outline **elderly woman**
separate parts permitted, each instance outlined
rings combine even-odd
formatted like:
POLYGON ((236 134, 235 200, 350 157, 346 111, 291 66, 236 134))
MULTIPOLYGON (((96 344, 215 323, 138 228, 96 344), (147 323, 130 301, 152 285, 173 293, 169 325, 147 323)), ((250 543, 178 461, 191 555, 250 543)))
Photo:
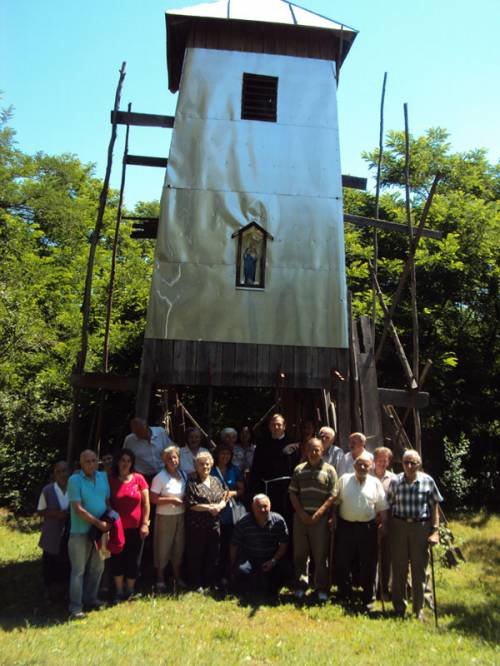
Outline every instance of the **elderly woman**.
POLYGON ((213 458, 209 452, 201 452, 195 458, 195 473, 189 477, 186 492, 186 504, 187 508, 186 523, 186 557, 187 571, 189 582, 193 589, 200 591, 205 587, 210 587, 215 583, 216 569, 219 554, 220 542, 220 514, 226 505, 226 493, 219 479, 210 474, 213 464, 213 458))
POLYGON ((135 472, 135 455, 132 450, 124 448, 120 452, 109 476, 110 496, 110 503, 112 507, 120 516, 124 530, 125 544, 123 550, 118 554, 111 554, 111 571, 114 578, 116 597, 117 602, 128 599, 134 593, 136 580, 138 576, 138 559, 142 541, 149 535, 149 515, 150 511, 148 485, 144 477, 139 473, 135 472))
POLYGON ((39 545, 43 552, 42 559, 44 584, 49 598, 56 596, 55 588, 59 585, 68 584, 70 568, 67 547, 67 540, 69 532, 69 501, 67 491, 68 467, 65 461, 56 462, 53 470, 54 482, 47 485, 42 489, 37 508, 38 514, 43 517, 44 521, 42 525, 39 545))
POLYGON ((173 445, 166 448, 163 453, 163 458, 165 469, 159 472, 153 479, 150 494, 152 503, 156 505, 156 512, 154 542, 154 563, 156 571, 156 592, 164 592, 166 588, 164 574, 166 566, 171 561, 174 579, 174 590, 183 589, 185 585, 181 578, 181 567, 185 545, 185 509, 184 500, 187 476, 180 468, 180 449, 173 445))
POLYGON ((244 494, 244 485, 240 470, 232 462, 233 452, 228 444, 218 446, 214 453, 214 459, 215 463, 211 471, 211 475, 219 479, 226 493, 225 498, 228 502, 220 515, 221 534, 220 545, 220 555, 217 573, 222 582, 229 577, 229 549, 233 528, 233 512, 231 507, 230 500, 237 500, 242 498, 244 494))
MULTIPOLYGON (((389 599, 389 584, 391 576, 391 557, 389 535, 386 534, 381 536, 380 545, 380 566, 377 584, 378 593, 384 595, 384 599, 389 599)), ((387 494, 391 480, 397 476, 388 469, 391 465, 393 457, 392 451, 386 447, 377 447, 374 452, 374 467, 372 474, 380 480, 384 488, 385 493, 387 494)))

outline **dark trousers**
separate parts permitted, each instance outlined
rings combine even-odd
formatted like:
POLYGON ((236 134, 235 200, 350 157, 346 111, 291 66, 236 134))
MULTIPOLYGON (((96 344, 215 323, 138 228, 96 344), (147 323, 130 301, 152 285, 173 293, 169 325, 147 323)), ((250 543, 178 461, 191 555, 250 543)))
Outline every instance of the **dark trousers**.
POLYGON ((192 588, 196 589, 199 587, 210 587, 215 583, 217 567, 219 557, 220 541, 220 529, 219 524, 201 527, 198 525, 195 527, 187 523, 186 528, 186 570, 188 582, 192 588))
MULTIPOLYGON (((269 572, 263 572, 261 566, 264 560, 254 560, 246 558, 252 565, 252 572, 248 574, 241 573, 237 568, 234 583, 234 592, 242 596, 249 597, 276 597, 280 589, 290 577, 292 573, 292 568, 289 560, 285 559, 281 559, 269 572)), ((239 563, 246 561, 244 557, 239 563)))
MULTIPOLYGON (((62 583, 69 585, 70 563, 67 554, 68 553, 56 555, 43 551, 42 554, 42 568, 44 585, 50 588, 53 584, 62 583)), ((63 545, 66 549, 66 544, 63 545)))
POLYGON ((221 524, 220 544, 219 559, 217 567, 216 576, 218 580, 229 577, 229 551, 233 528, 233 523, 229 524, 221 524))
POLYGON ((363 592, 363 602, 369 604, 374 598, 377 563, 377 530, 375 521, 365 522, 350 522, 339 518, 336 535, 335 553, 336 578, 340 596, 348 595, 351 591, 351 579, 352 567, 355 562, 359 561, 359 582, 363 592))
POLYGON ((138 576, 138 557, 142 542, 140 537, 138 528, 124 528, 125 544, 121 553, 111 556, 111 571, 113 576, 124 576, 128 579, 135 580, 138 576))

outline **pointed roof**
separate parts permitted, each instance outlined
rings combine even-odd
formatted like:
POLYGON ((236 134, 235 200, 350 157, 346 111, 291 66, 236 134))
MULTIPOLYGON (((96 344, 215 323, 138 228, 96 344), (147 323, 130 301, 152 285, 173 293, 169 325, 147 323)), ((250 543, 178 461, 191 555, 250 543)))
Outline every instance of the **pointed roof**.
MULTIPOLYGON (((262 26, 266 24, 271 29, 280 30, 283 37, 283 30, 290 31, 300 30, 309 32, 317 30, 324 40, 328 35, 336 44, 337 59, 339 68, 345 58, 353 41, 357 34, 356 30, 346 25, 313 12, 286 0, 217 0, 189 7, 169 10, 166 13, 167 37, 167 58, 169 77, 169 89, 174 93, 178 88, 184 53, 192 26, 201 22, 228 26, 233 24, 233 30, 237 30, 236 25, 242 22, 262 26)), ((285 55, 286 51, 273 51, 285 55)), ((249 50, 244 47, 240 50, 249 50)))
POLYGON ((184 16, 254 21, 272 23, 277 23, 337 30, 342 29, 347 32, 356 33, 354 29, 325 17, 286 0, 235 0, 217 0, 213 2, 204 3, 189 7, 169 10, 165 13, 169 15, 180 15, 184 16))

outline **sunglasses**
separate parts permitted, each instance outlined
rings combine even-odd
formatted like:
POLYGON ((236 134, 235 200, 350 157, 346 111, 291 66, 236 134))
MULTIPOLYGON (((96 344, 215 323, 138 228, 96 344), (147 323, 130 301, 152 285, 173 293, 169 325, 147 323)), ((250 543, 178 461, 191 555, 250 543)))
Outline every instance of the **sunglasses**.
POLYGON ((403 465, 408 466, 418 466, 419 464, 418 462, 412 461, 403 461, 403 465))

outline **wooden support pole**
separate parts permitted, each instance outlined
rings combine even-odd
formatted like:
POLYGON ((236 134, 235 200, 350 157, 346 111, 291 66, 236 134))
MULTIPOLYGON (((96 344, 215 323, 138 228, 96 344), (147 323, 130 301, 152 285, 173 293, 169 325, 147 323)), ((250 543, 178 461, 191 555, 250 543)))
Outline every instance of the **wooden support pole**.
POLYGON ((388 315, 385 320, 384 327, 377 349, 375 356, 375 362, 379 360, 388 332, 389 321, 393 319, 395 311, 399 303, 402 293, 404 287, 410 271, 411 260, 414 256, 424 228, 425 222, 429 212, 436 189, 438 183, 440 179, 440 174, 436 174, 427 199, 424 208, 420 221, 413 239, 412 247, 410 253, 412 257, 408 257, 402 270, 396 290, 392 300, 388 315))
MULTIPOLYGON (((392 320, 393 319, 388 319, 388 328, 395 345, 397 355, 401 363, 408 385, 411 390, 418 390, 418 383, 411 368, 405 353, 404 349, 392 320)), ((378 279, 370 262, 369 263, 374 288, 385 317, 389 317, 389 312, 379 285, 378 279)))
POLYGON ((410 414, 415 409, 415 405, 417 398, 417 394, 423 385, 428 374, 433 364, 432 360, 428 359, 427 360, 419 378, 419 386, 416 391, 412 392, 411 403, 406 409, 403 418, 400 423, 396 436, 396 444, 398 443, 404 427, 407 420, 410 414))
POLYGON ((183 403, 179 400, 178 402, 183 411, 184 414, 189 420, 193 425, 195 427, 200 430, 203 435, 208 441, 213 449, 215 449, 216 445, 209 435, 202 427, 198 422, 190 413, 183 403))
MULTIPOLYGON (((90 245, 82 308, 81 346, 73 372, 80 375, 84 372, 88 348, 88 335, 93 274, 96 251, 102 229, 113 159, 113 151, 117 133, 116 114, 119 108, 122 88, 126 73, 126 63, 123 61, 119 74, 119 80, 116 88, 111 135, 107 153, 107 164, 103 184, 100 195, 95 227, 90 239, 90 245)), ((78 408, 80 396, 80 389, 74 388, 67 449, 67 460, 71 465, 75 450, 76 430, 78 426, 78 408)))
MULTIPOLYGON (((375 218, 379 219, 379 208, 381 181, 381 171, 383 152, 384 110, 385 93, 387 78, 387 72, 385 72, 383 80, 380 107, 379 136, 379 150, 377 164, 376 193, 375 194, 375 218)), ((377 277, 378 265, 378 231, 376 226, 373 230, 373 266, 374 276, 377 277)), ((377 295, 374 284, 372 290, 372 336, 375 345, 376 310, 377 295)))

